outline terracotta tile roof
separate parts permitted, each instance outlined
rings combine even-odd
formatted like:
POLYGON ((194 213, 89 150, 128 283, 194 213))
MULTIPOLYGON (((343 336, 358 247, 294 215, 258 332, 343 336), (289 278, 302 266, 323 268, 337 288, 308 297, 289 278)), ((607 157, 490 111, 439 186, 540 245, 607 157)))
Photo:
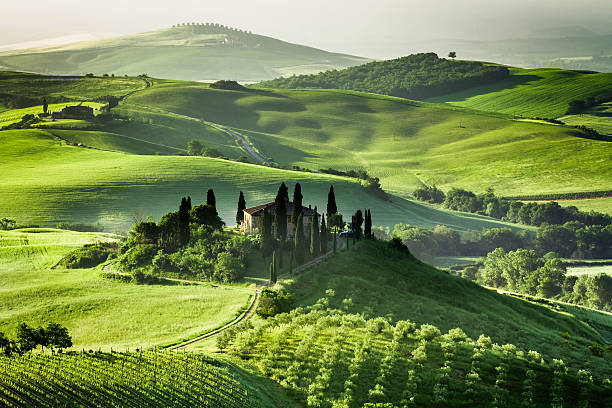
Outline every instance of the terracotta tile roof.
MULTIPOLYGON (((245 209, 244 211, 252 216, 262 216, 265 209, 268 209, 271 215, 274 215, 275 211, 275 201, 267 203, 245 209)), ((314 210, 310 208, 302 206, 302 212, 304 216, 311 216, 314 214, 314 210)), ((293 205, 291 201, 286 201, 287 216, 292 216, 292 209, 293 205)))

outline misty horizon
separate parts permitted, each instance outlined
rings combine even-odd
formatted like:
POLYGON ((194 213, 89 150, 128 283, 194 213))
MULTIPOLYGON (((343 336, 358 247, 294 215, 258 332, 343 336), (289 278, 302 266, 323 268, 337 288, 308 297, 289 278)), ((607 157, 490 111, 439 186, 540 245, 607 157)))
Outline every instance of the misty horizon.
POLYGON ((543 0, 535 4, 522 0, 509 5, 491 4, 482 0, 470 0, 462 1, 440 0, 426 6, 412 1, 385 0, 385 7, 362 2, 338 1, 331 5, 318 0, 305 5, 293 5, 287 9, 279 0, 269 0, 255 4, 242 0, 234 0, 223 5, 206 5, 190 0, 178 0, 172 8, 151 5, 141 0, 132 1, 128 6, 112 0, 103 7, 91 8, 73 0, 55 2, 52 9, 41 2, 40 6, 13 4, 5 6, 0 33, 0 50, 28 48, 121 36, 171 27, 175 24, 191 22, 217 23, 290 42, 331 51, 373 58, 390 58, 436 48, 446 41, 464 41, 574 37, 612 34, 609 24, 612 19, 612 3, 599 0, 590 0, 589 6, 562 1, 543 0), (18 16, 28 15, 32 29, 23 30, 18 16))

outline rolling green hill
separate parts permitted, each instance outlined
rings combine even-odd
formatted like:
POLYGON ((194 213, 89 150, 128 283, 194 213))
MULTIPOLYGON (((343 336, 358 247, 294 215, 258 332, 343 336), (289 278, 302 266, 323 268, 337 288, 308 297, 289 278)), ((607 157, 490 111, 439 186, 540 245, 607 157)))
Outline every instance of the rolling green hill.
POLYGON ((382 242, 363 242, 354 248, 277 285, 296 294, 296 309, 289 313, 254 322, 253 327, 236 330, 217 342, 225 351, 246 359, 268 377, 276 381, 300 402, 315 406, 319 400, 329 407, 361 407, 365 402, 378 403, 389 402, 396 406, 408 405, 405 401, 413 401, 416 406, 491 406, 502 400, 506 406, 521 406, 530 387, 525 378, 532 376, 533 401, 525 406, 549 407, 554 397, 561 397, 567 405, 577 406, 581 400, 590 400, 592 405, 603 406, 606 392, 600 386, 601 380, 609 377, 611 356, 607 351, 599 358, 587 346, 597 343, 606 344, 612 340, 612 318, 608 314, 547 302, 538 304, 497 293, 430 267, 382 242), (595 380, 585 382, 580 370, 586 370, 595 380), (561 386, 554 386, 556 377, 561 377, 561 386))
POLYGON ((412 99, 421 99, 446 94, 479 85, 494 83, 506 79, 509 75, 508 68, 502 66, 473 61, 456 61, 440 58, 434 53, 422 53, 385 61, 377 61, 362 65, 341 70, 328 71, 317 74, 295 76, 262 82, 257 85, 268 88, 296 89, 301 88, 330 89, 338 89, 377 93, 412 99))
POLYGON ((144 73, 158 77, 192 80, 234 79, 244 81, 259 81, 283 75, 313 73, 331 69, 343 68, 367 62, 364 58, 328 52, 313 48, 289 43, 223 26, 198 24, 194 25, 181 25, 171 28, 114 38, 49 47, 0 53, 0 67, 16 70, 57 74, 82 74, 92 72, 97 74, 136 75, 144 73))
MULTIPOLYGON (((59 222, 99 222, 109 231, 124 231, 130 228, 134 214, 142 211, 158 218, 163 214, 178 207, 181 197, 190 195, 195 203, 204 202, 207 188, 214 188, 220 214, 228 225, 234 225, 238 192, 243 190, 248 205, 256 205, 273 199, 281 182, 301 183, 305 201, 324 209, 330 184, 335 187, 339 210, 347 215, 352 214, 357 207, 372 208, 375 224, 393 226, 397 221, 432 227, 438 224, 445 224, 460 230, 507 225, 487 217, 440 210, 430 206, 395 197, 390 201, 385 201, 365 191, 357 181, 335 176, 283 170, 217 159, 195 157, 140 155, 103 151, 91 148, 70 146, 52 134, 58 130, 27 129, 0 132, 0 139, 4 147, 0 151, 0 162, 5 163, 0 179, 0 214, 19 221, 54 225, 59 222)), ((104 143, 110 143, 115 139, 103 138, 104 143)))
POLYGON ((266 90, 226 91, 211 89, 205 85, 173 83, 149 88, 130 97, 127 104, 159 108, 172 112, 221 124, 247 136, 263 155, 283 166, 297 165, 308 168, 364 169, 380 179, 384 189, 405 196, 422 183, 435 184, 447 189, 453 186, 481 192, 490 187, 501 195, 553 192, 557 193, 601 189, 610 188, 612 143, 585 139, 583 132, 570 127, 510 120, 507 116, 383 96, 346 91, 320 90, 266 90))
POLYGON ((511 76, 507 79, 490 85, 480 86, 463 91, 429 99, 428 102, 445 103, 484 111, 497 112, 528 117, 535 117, 556 118, 565 115, 570 101, 575 100, 583 100, 589 97, 596 97, 602 95, 612 95, 612 73, 597 73, 581 71, 572 71, 556 69, 526 69, 510 68, 511 76))

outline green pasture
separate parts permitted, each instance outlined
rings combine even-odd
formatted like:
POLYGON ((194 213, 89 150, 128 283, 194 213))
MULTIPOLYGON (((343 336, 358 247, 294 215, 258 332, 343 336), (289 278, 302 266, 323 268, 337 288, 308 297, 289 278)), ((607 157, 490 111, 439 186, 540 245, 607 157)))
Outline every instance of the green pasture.
POLYGON ((253 290, 243 287, 216 285, 139 285, 122 283, 101 279, 99 269, 56 269, 52 267, 68 252, 86 243, 115 240, 116 236, 98 233, 83 233, 50 229, 25 229, 10 231, 0 231, 0 280, 4 283, 0 289, 0 330, 13 338, 15 326, 22 322, 35 326, 57 322, 67 327, 72 335, 75 348, 98 349, 121 349, 154 346, 179 341, 218 327, 234 319, 253 297, 253 290))
POLYGON ((559 119, 570 125, 583 125, 596 130, 600 134, 608 136, 612 136, 612 102, 608 102, 591 108, 587 110, 583 113, 564 116, 559 119))
POLYGON ((594 97, 612 90, 612 73, 587 73, 583 71, 576 71, 556 69, 527 69, 511 68, 511 75, 508 79, 489 85, 476 87, 463 91, 439 97, 428 99, 429 102, 442 103, 485 111, 528 117, 556 118, 565 115, 570 101, 594 97))
POLYGON ((158 219, 166 212, 177 210, 182 196, 191 196, 194 204, 205 202, 206 192, 211 187, 215 191, 219 213, 228 225, 234 225, 239 191, 244 191, 248 207, 273 200, 282 181, 287 182, 292 194, 294 182, 301 182, 305 204, 325 208, 329 186, 334 185, 339 209, 348 221, 357 208, 371 208, 375 225, 392 226, 401 221, 431 228, 439 224, 448 225, 459 230, 488 228, 509 225, 497 220, 472 214, 447 211, 428 205, 394 196, 386 201, 366 192, 356 180, 322 174, 291 171, 204 157, 133 155, 72 146, 57 138, 49 131, 28 129, 0 132, 0 138, 3 148, 0 152, 0 161, 7 164, 0 175, 0 214, 18 221, 54 225, 59 222, 73 222, 100 223, 110 232, 128 230, 138 214, 151 215, 158 219))
POLYGON ((567 268, 567 274, 576 276, 587 275, 591 275, 603 273, 610 275, 612 275, 612 265, 594 265, 592 266, 571 266, 567 268))
POLYGON ((245 135, 263 155, 283 166, 297 165, 308 168, 367 169, 369 173, 380 178, 384 189, 405 196, 423 183, 436 184, 441 188, 461 187, 480 192, 493 188, 496 193, 507 195, 518 193, 569 192, 610 187, 612 144, 586 139, 581 131, 568 127, 537 123, 513 121, 504 116, 452 107, 355 92, 320 90, 264 90, 226 91, 210 89, 207 85, 168 83, 145 90, 130 97, 129 104, 160 109, 220 124, 245 135))

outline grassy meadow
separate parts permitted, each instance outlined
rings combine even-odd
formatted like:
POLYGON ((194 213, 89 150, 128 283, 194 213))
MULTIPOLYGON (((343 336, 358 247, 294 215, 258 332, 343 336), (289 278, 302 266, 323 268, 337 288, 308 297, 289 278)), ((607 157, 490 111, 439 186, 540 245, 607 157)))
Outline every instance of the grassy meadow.
POLYGON ((511 68, 511 77, 505 80, 490 85, 472 88, 467 90, 443 96, 429 99, 428 102, 443 103, 485 111, 502 113, 527 117, 557 118, 565 115, 570 101, 599 95, 612 90, 612 73, 590 73, 582 71, 576 71, 556 69, 527 69, 511 68))
POLYGON ((36 326, 58 321, 69 329, 75 348, 123 350, 127 348, 148 347, 179 341, 218 327, 234 319, 243 308, 247 307, 253 296, 253 289, 238 286, 210 285, 140 285, 120 283, 100 278, 98 269, 58 269, 53 267, 63 256, 71 250, 87 243, 116 240, 117 236, 100 233, 83 233, 51 229, 25 229, 4 232, 0 231, 0 279, 3 283, 0 293, 0 331, 12 336, 16 325, 22 322, 36 326))
POLYGON ((0 161, 8 164, 0 176, 0 213, 21 223, 29 222, 50 225, 60 222, 73 222, 100 223, 110 232, 129 230, 136 212, 151 215, 158 219, 165 213, 177 209, 182 196, 190 195, 195 205, 204 202, 207 189, 214 188, 219 213, 228 225, 234 225, 239 190, 244 192, 248 207, 273 200, 281 182, 287 182, 292 192, 294 182, 301 182, 305 203, 324 208, 330 184, 334 184, 339 210, 346 215, 354 213, 356 207, 372 209, 375 225, 392 226, 400 221, 431 227, 442 224, 461 230, 508 225, 492 218, 442 210, 432 206, 394 197, 388 202, 366 192, 356 180, 327 175, 282 170, 218 159, 199 157, 135 155, 71 146, 53 136, 49 131, 28 129, 0 132, 0 139, 4 147, 0 152, 0 161))
POLYGON ((585 139, 580 131, 569 127, 510 120, 506 116, 356 92, 319 90, 264 90, 226 91, 210 89, 205 85, 170 83, 147 89, 130 97, 129 104, 157 108, 227 126, 247 136, 263 155, 283 166, 297 165, 308 168, 366 169, 373 175, 379 177, 385 190, 405 196, 423 183, 434 184, 444 188, 461 187, 481 193, 490 187, 500 194, 583 191, 586 185, 590 189, 609 188, 611 144, 604 142, 585 139))
POLYGON ((612 136, 612 102, 608 102, 600 105, 595 106, 587 110, 583 113, 571 115, 565 115, 559 119, 570 125, 584 125, 596 130, 599 133, 603 135, 612 136))

